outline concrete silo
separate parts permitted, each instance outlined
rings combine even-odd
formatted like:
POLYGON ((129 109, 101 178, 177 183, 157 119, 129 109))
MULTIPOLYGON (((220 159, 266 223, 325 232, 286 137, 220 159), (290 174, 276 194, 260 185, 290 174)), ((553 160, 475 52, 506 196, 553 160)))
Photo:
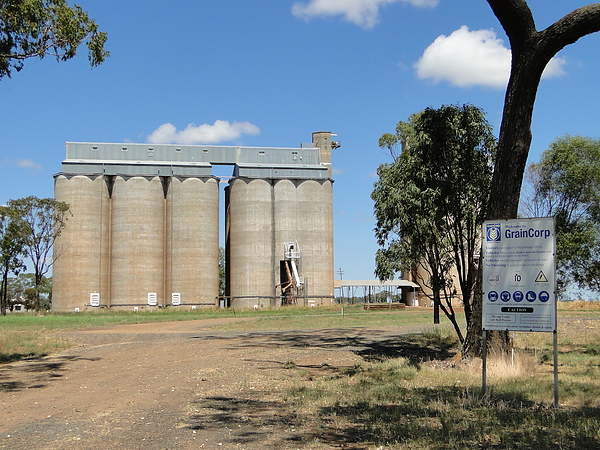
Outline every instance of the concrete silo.
POLYGON ((110 209, 107 185, 102 175, 57 175, 55 179, 55 199, 69 204, 71 213, 61 234, 57 239, 54 246, 54 254, 58 257, 53 267, 53 302, 55 310, 64 311, 83 310, 86 305, 93 304, 99 306, 109 301, 108 290, 108 255, 110 250, 107 231, 110 224, 110 209))
POLYGON ((268 180, 256 179, 233 178, 227 188, 226 217, 228 280, 228 292, 232 306, 242 308, 273 306, 273 302, 276 280, 274 269, 275 264, 273 251, 274 245, 274 237, 272 185, 268 180))
MULTIPOLYGON (((334 295, 332 183, 325 171, 302 171, 302 167, 290 171, 258 165, 243 168, 247 178, 243 178, 241 172, 231 181, 228 190, 226 235, 228 256, 228 282, 231 307, 253 307, 278 306, 282 304, 319 305, 333 303, 334 295), (287 289, 291 282, 295 287, 291 290, 287 289)), ((290 161, 302 161, 300 154, 290 149, 290 161)), ((279 156, 285 161, 285 153, 281 152, 279 156)))
POLYGON ((219 269, 218 265, 219 249, 219 181, 212 177, 208 178, 172 176, 167 197, 168 247, 167 269, 169 273, 167 291, 171 297, 167 299, 167 304, 195 305, 214 306, 218 305, 219 287, 219 269))
POLYGON ((112 193, 111 260, 111 307, 160 306, 165 305, 165 270, 166 266, 165 241, 166 220, 165 205, 165 180, 158 176, 124 176, 120 175, 115 177, 112 193))
POLYGON ((301 255, 301 272, 304 277, 304 294, 309 304, 314 305, 330 304, 334 294, 333 214, 332 197, 332 180, 306 180, 298 183, 296 204, 297 214, 301 218, 297 223, 297 238, 301 255))

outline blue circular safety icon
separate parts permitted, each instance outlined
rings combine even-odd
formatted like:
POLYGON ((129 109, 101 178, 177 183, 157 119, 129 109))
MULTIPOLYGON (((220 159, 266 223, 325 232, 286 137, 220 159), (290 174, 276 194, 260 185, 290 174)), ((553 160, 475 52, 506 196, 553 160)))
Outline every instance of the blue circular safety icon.
POLYGON ((541 291, 539 294, 539 300, 542 302, 546 302, 548 301, 550 297, 549 293, 545 291, 541 291))

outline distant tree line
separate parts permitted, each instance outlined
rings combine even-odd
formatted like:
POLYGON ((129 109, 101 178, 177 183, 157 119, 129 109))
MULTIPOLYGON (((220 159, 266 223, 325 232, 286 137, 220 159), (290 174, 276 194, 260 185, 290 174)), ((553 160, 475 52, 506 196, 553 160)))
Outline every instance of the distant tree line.
MULTIPOLYGON (((7 311, 27 310, 31 311, 36 309, 37 302, 35 284, 35 275, 32 273, 21 273, 16 276, 7 278, 7 303, 6 307, 7 311)), ((52 299, 52 278, 43 276, 41 284, 39 288, 40 295, 39 302, 39 309, 43 311, 51 309, 52 299)))
POLYGON ((68 204, 49 198, 41 199, 32 196, 10 201, 4 206, 0 206, 0 313, 5 316, 12 299, 22 300, 27 308, 39 311, 49 308, 51 298, 49 280, 46 275, 63 250, 54 248, 55 241, 62 231, 70 213, 68 204), (23 274, 27 268, 25 260, 31 263, 33 274, 23 274))

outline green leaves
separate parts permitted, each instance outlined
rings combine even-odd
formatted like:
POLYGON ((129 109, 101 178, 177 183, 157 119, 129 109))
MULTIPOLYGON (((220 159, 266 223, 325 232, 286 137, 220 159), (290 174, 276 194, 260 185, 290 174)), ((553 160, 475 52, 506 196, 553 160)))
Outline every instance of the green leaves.
POLYGON ((33 196, 9 201, 7 206, 18 215, 25 236, 23 248, 27 256, 32 260, 36 283, 36 292, 37 304, 36 309, 40 307, 39 287, 45 274, 47 274, 56 259, 60 256, 61 249, 54 249, 55 241, 62 231, 70 213, 68 204, 50 198, 40 199, 33 196))
POLYGON ((527 175, 533 190, 531 197, 524 200, 524 209, 532 216, 554 216, 557 235, 557 266, 562 286, 573 280, 581 286, 599 290, 600 286, 598 271, 600 264, 600 208, 598 202, 600 195, 600 140, 579 136, 567 136, 554 141, 542 155, 540 163, 529 165, 527 175))
MULTIPOLYGON (((443 106, 438 109, 429 108, 410 117, 410 122, 399 122, 394 135, 386 133, 378 140, 381 148, 391 148, 402 142, 403 149, 392 164, 381 165, 378 170, 379 180, 375 183, 372 198, 375 203, 374 210, 377 221, 375 234, 380 246, 385 247, 393 242, 410 241, 413 254, 423 255, 429 246, 434 245, 439 247, 437 254, 441 256, 467 239, 475 239, 475 225, 482 222, 492 171, 492 165, 496 142, 483 111, 471 105, 457 106, 443 106)), ((402 267, 406 269, 413 263, 408 256, 406 248, 401 255, 406 259, 397 264, 386 264, 387 267, 402 267)), ((384 265, 384 252, 378 255, 378 263, 384 265)))
MULTIPOLYGON (((442 292, 448 308, 443 310, 449 317, 453 316, 451 300, 459 284, 465 308, 466 318, 470 319, 471 303, 476 271, 475 256, 491 181, 496 142, 483 111, 471 105, 443 106, 438 109, 428 108, 410 117, 409 122, 398 122, 395 135, 385 134, 379 139, 379 147, 388 149, 394 158, 394 163, 381 165, 378 170, 379 180, 375 183, 372 195, 376 220, 375 235, 380 248, 376 256, 376 276, 381 279, 391 279, 399 272, 411 273, 420 284, 428 288, 424 293, 433 298, 434 306, 439 305, 442 292), (394 156, 398 145, 402 145, 402 152, 394 156)), ((460 331, 455 323, 460 338, 460 331)))
POLYGON ((0 78, 6 76, 10 77, 13 70, 18 71, 22 70, 25 60, 29 58, 43 58, 47 55, 53 56, 59 61, 65 61, 74 57, 80 44, 85 44, 88 48, 88 58, 92 67, 98 66, 111 54, 103 48, 108 38, 106 33, 98 30, 98 25, 78 6, 70 7, 66 0, 0 0, 0 78))

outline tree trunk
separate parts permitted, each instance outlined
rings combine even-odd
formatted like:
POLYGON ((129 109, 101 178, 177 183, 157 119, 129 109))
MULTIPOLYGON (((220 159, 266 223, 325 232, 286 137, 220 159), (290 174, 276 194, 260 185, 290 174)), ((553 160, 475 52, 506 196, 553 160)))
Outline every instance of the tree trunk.
POLYGON ((546 61, 540 63, 534 49, 527 49, 519 54, 513 54, 513 63, 510 80, 507 91, 494 172, 486 218, 489 220, 517 218, 518 209, 522 182, 532 138, 531 131, 531 122, 537 90, 546 61))
MULTIPOLYGON (((531 121, 537 91, 543 71, 550 59, 566 46, 575 42, 583 36, 600 30, 600 2, 579 8, 568 14, 541 32, 536 31, 533 16, 525 0, 487 0, 510 40, 512 55, 511 73, 506 93, 495 167, 486 217, 488 220, 517 218, 521 185, 531 142, 531 121)), ((471 319, 463 349, 463 356, 481 356, 482 322, 481 266, 478 275, 479 285, 475 294, 471 319)), ((508 350, 508 332, 495 332, 489 334, 488 344, 496 351, 508 350)))
MULTIPOLYGON (((499 220, 512 219, 517 217, 522 181, 531 142, 531 121, 537 90, 546 61, 542 64, 536 56, 536 47, 532 46, 520 52, 514 52, 510 79, 505 99, 505 104, 494 173, 486 216, 486 220, 499 220)), ((482 288, 481 284, 482 266, 479 266, 471 318, 468 324, 467 336, 462 350, 463 356, 480 356, 482 348, 482 288)), ((507 351, 509 347, 509 339, 508 332, 488 332, 488 346, 498 352, 507 351)))
POLYGON ((8 285, 8 272, 6 269, 2 275, 2 278, 0 288, 0 314, 5 317, 7 313, 8 285))
POLYGON ((43 276, 39 273, 38 269, 36 267, 35 276, 35 310, 37 314, 41 311, 40 292, 40 288, 43 276))

